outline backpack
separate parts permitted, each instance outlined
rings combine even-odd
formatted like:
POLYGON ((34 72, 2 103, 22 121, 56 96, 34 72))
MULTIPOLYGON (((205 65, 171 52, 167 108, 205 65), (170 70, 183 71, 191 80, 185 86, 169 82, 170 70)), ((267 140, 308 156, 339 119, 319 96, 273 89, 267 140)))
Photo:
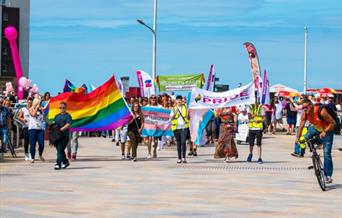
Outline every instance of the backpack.
POLYGON ((50 144, 51 144, 55 146, 56 146, 57 142, 62 136, 62 131, 61 133, 60 128, 57 124, 53 124, 48 127, 50 127, 49 130, 49 140, 50 144))
POLYGON ((340 135, 341 133, 341 124, 336 112, 330 107, 328 106, 330 105, 320 105, 320 106, 318 110, 318 116, 320 120, 324 120, 321 115, 321 111, 323 108, 326 109, 330 116, 334 119, 336 124, 334 128, 334 132, 335 134, 340 135))

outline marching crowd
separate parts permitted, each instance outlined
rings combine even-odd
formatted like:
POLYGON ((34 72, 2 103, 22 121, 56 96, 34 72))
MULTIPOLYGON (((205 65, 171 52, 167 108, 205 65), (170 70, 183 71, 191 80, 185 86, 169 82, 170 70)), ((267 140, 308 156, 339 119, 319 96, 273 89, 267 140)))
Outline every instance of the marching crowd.
MULTIPOLYGON (((262 164, 262 134, 277 134, 276 130, 286 132, 287 135, 295 135, 293 157, 303 157, 305 153, 305 144, 302 139, 308 139, 315 135, 319 135, 321 140, 319 143, 323 144, 324 158, 324 169, 327 182, 332 182, 331 178, 333 170, 331 154, 334 132, 339 125, 342 116, 341 104, 335 104, 333 98, 317 99, 305 96, 293 98, 274 97, 269 105, 254 104, 223 108, 215 110, 205 129, 206 144, 215 143, 215 149, 214 158, 224 158, 224 162, 229 162, 230 158, 238 158, 238 152, 235 142, 235 137, 241 126, 247 127, 248 131, 249 154, 246 162, 251 162, 253 158, 253 149, 255 144, 257 148, 257 163, 262 164)), ((134 118, 126 125, 112 131, 113 138, 112 142, 121 147, 122 159, 130 159, 137 162, 137 149, 139 144, 146 145, 148 149, 147 159, 157 158, 157 151, 161 150, 164 146, 176 144, 177 148, 177 163, 187 163, 186 156, 187 144, 190 150, 188 155, 197 156, 197 145, 192 142, 189 129, 189 116, 186 97, 176 96, 172 94, 153 95, 149 98, 134 98, 126 99, 134 118), (141 108, 145 106, 171 109, 170 120, 174 136, 150 137, 145 137, 141 135, 144 124, 144 117, 141 108)), ((54 120, 55 127, 48 126, 44 118, 44 111, 49 102, 50 95, 47 91, 42 97, 37 96, 27 98, 25 107, 20 108, 15 118, 22 123, 21 136, 24 140, 25 160, 34 163, 36 158, 36 144, 38 144, 39 160, 43 160, 45 130, 50 131, 50 143, 56 146, 57 155, 55 170, 69 167, 69 160, 76 160, 80 132, 69 133, 69 128, 73 122, 67 111, 67 103, 63 102, 60 105, 60 112, 54 120), (53 136, 58 138, 52 143, 53 136)), ((7 152, 6 146, 9 142, 10 131, 13 126, 13 114, 11 120, 11 106, 16 100, 14 96, 0 97, 0 123, 1 153, 7 152)), ((109 132, 101 132, 100 135, 106 136, 109 132)))

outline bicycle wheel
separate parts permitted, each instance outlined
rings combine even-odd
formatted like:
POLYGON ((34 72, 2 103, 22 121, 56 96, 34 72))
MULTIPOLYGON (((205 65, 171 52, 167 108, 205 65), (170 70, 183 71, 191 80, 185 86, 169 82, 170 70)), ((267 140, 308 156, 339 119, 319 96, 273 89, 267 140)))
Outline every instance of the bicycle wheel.
POLYGON ((324 172, 323 166, 320 158, 318 154, 316 154, 312 156, 314 171, 315 169, 315 174, 317 178, 319 184, 322 190, 325 191, 326 189, 325 177, 324 172))

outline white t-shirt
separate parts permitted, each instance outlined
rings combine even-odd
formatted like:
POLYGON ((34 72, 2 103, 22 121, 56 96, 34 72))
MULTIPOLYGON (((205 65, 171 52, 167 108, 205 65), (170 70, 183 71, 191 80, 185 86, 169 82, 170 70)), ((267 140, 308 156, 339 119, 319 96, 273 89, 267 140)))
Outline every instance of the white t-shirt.
POLYGON ((34 117, 30 115, 29 120, 28 129, 31 130, 31 129, 40 130, 44 129, 44 122, 43 113, 39 111, 38 111, 36 115, 35 117, 34 115, 34 117))
POLYGON ((282 107, 281 103, 279 103, 275 105, 276 109, 275 116, 277 120, 281 119, 282 117, 282 107))
POLYGON ((30 117, 29 110, 25 107, 24 107, 20 110, 23 112, 24 118, 25 121, 23 126, 24 128, 28 128, 29 124, 30 117))
POLYGON ((175 109, 177 114, 178 113, 177 125, 176 129, 181 129, 185 128, 185 122, 181 115, 182 107, 181 107, 175 106, 177 107, 172 108, 170 116, 173 117, 175 115, 175 111, 174 111, 175 109))

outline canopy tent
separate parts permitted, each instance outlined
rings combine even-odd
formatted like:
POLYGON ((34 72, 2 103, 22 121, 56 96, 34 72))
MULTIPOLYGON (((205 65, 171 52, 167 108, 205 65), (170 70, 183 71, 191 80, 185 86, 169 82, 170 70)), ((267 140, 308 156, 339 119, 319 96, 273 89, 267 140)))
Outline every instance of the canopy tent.
POLYGON ((286 86, 281 84, 274 84, 276 85, 272 85, 270 88, 270 93, 278 93, 283 91, 291 93, 291 92, 294 93, 298 93, 298 91, 297 90, 286 86))

